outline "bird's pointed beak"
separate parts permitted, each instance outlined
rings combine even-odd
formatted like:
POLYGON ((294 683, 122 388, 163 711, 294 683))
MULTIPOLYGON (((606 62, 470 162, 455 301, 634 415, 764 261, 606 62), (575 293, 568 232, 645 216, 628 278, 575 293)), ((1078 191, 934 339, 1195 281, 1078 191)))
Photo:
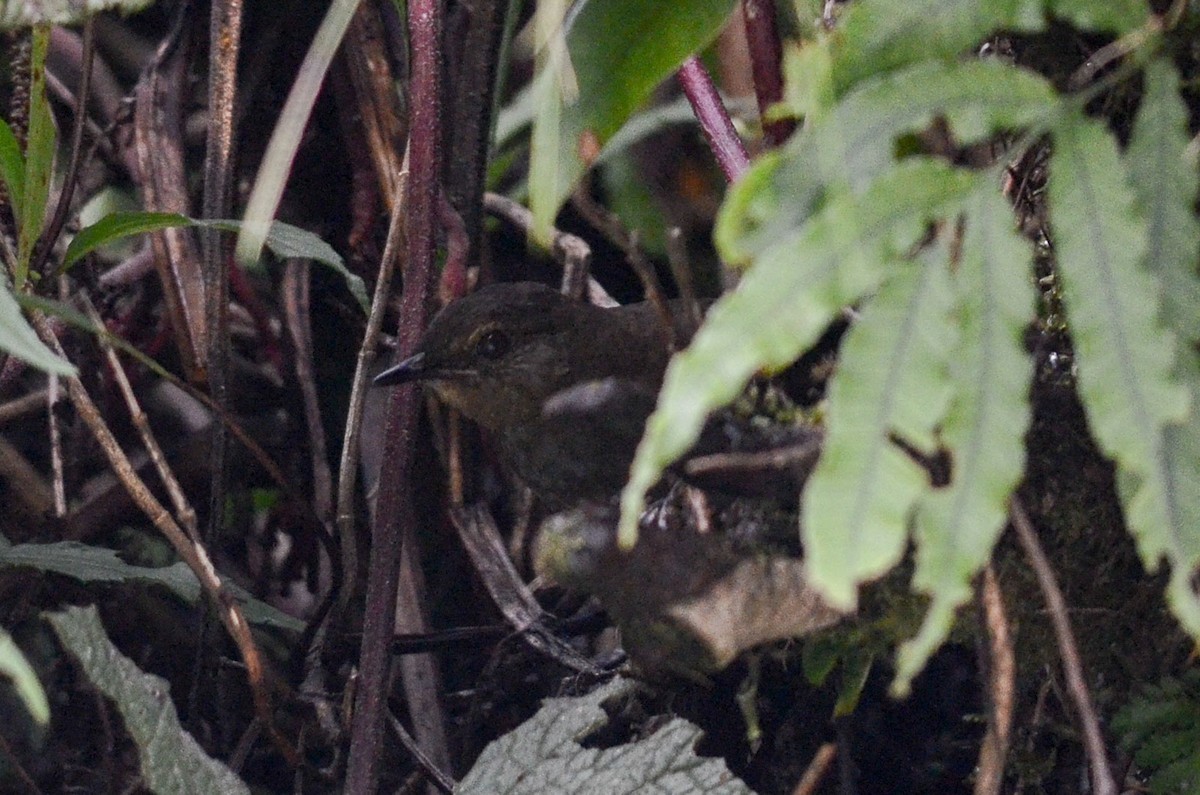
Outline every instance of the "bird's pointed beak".
POLYGON ((379 374, 372 383, 377 386, 388 386, 418 381, 428 376, 429 372, 425 365, 425 355, 422 351, 413 355, 379 374))

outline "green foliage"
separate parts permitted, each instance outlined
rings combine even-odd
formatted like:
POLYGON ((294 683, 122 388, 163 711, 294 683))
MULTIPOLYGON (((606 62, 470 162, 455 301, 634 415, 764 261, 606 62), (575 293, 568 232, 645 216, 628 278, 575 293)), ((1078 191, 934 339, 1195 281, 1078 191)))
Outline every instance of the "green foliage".
POLYGON ((1145 93, 1128 151, 1122 157, 1113 133, 1082 114, 1083 98, 1057 95, 1048 80, 1000 62, 961 57, 974 44, 997 29, 1036 30, 1052 15, 1088 29, 1127 33, 1147 22, 1143 3, 929 2, 907 5, 864 0, 848 8, 840 28, 789 53, 787 102, 805 124, 782 149, 760 157, 727 196, 714 236, 724 259, 747 268, 739 287, 716 304, 689 348, 673 359, 622 498, 622 544, 633 544, 644 493, 693 442, 708 413, 734 399, 754 372, 784 367, 809 348, 846 306, 858 305, 861 317, 846 335, 828 395, 826 448, 802 495, 804 543, 812 580, 835 605, 853 607, 860 584, 885 573, 915 541, 914 586, 932 597, 924 625, 900 653, 896 689, 901 691, 943 640, 1004 525, 1010 495, 1024 472, 1032 363, 1021 338, 1034 316, 1030 243, 1016 233, 1013 213, 999 191, 1000 175, 913 156, 922 146, 916 136, 937 120, 958 147, 1016 132, 1023 148, 1047 133, 1052 139, 1048 200, 1053 245, 1086 414, 1102 450, 1115 461, 1125 515, 1147 566, 1170 562, 1170 604, 1187 629, 1200 637, 1200 601, 1188 580, 1200 559, 1200 367, 1194 344, 1200 295, 1195 276, 1200 233, 1193 211, 1197 178, 1186 153, 1186 115, 1170 60, 1149 60, 1145 93), (928 457, 947 462, 948 482, 932 483, 928 457))
MULTIPOLYGON (((243 222, 232 220, 193 219, 177 213, 133 211, 112 213, 80 231, 72 240, 64 257, 63 268, 68 268, 99 247, 128 236, 175 227, 212 228, 230 232, 240 232, 243 222)), ((364 312, 370 308, 363 280, 346 268, 340 255, 327 243, 311 232, 282 222, 272 221, 265 239, 265 246, 280 258, 306 258, 328 267, 344 279, 348 288, 364 312)))
POLYGON ((43 25, 34 28, 32 32, 30 101, 25 155, 24 192, 20 202, 21 206, 18 236, 17 270, 13 275, 16 289, 23 288, 34 247, 41 233, 45 216, 57 139, 56 129, 46 96, 46 78, 45 63, 49 42, 50 28, 43 25))
MULTIPOLYGON (((635 0, 583 0, 572 7, 562 26, 544 34, 538 76, 533 88, 535 109, 529 173, 531 206, 535 219, 534 237, 546 241, 556 213, 590 163, 585 162, 581 149, 589 139, 601 148, 641 106, 655 88, 691 55, 715 39, 734 6, 733 0, 692 0, 664 3, 635 0)), ((552 3, 539 4, 539 14, 547 12, 552 3)))
POLYGON ((1197 791, 1200 786, 1200 670, 1192 669, 1181 678, 1165 678, 1161 683, 1143 688, 1113 719, 1113 729, 1120 736, 1122 746, 1132 753, 1134 761, 1142 774, 1148 775, 1148 791, 1154 795, 1180 795, 1197 791))
POLYGON ((58 356, 41 342, 36 333, 23 316, 19 305, 11 292, 6 280, 0 275, 0 349, 18 357, 32 365, 47 372, 63 375, 74 375, 76 371, 75 367, 58 356))
MULTIPOLYGON (((11 545, 0 537, 0 570, 7 568, 26 568, 67 576, 84 583, 117 584, 152 584, 161 585, 189 604, 198 605, 202 600, 201 587, 193 572, 182 562, 160 567, 135 566, 122 561, 114 550, 73 542, 11 545)), ((225 586, 241 606, 248 621, 254 624, 297 632, 303 631, 304 623, 255 598, 236 584, 226 581, 225 586)))
POLYGON ((207 756, 193 737, 182 728, 170 696, 168 683, 159 677, 145 673, 113 646, 106 634, 95 607, 69 607, 62 611, 45 615, 61 642, 77 661, 83 673, 99 692, 114 702, 138 751, 143 786, 155 793, 208 793, 230 795, 250 792, 245 784, 222 763, 207 756))

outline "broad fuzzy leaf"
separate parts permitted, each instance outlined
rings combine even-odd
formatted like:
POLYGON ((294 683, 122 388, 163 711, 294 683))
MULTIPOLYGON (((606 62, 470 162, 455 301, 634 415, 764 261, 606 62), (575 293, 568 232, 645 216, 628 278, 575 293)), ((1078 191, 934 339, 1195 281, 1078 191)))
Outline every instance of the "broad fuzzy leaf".
POLYGON ((115 10, 125 13, 133 13, 141 10, 151 4, 152 0, 8 0, 4 3, 0 3, 0 29, 20 28, 49 23, 59 25, 80 24, 89 16, 98 12, 108 10, 115 10))
POLYGON ((937 247, 919 261, 890 263, 890 274, 844 339, 837 371, 829 384, 827 412, 828 431, 822 456, 805 487, 801 504, 804 546, 812 581, 837 606, 852 610, 856 603, 858 583, 886 572, 903 555, 910 515, 916 500, 930 488, 927 471, 893 441, 894 436, 926 454, 935 451, 934 429, 948 406, 950 396, 949 359, 956 331, 950 321, 951 297, 946 247, 937 247))
POLYGON ((607 700, 627 697, 634 690, 631 682, 618 678, 584 697, 547 699, 537 714, 511 732, 490 743, 455 791, 463 795, 502 793, 538 795, 542 793, 694 793, 698 795, 743 795, 752 791, 718 759, 703 759, 695 755, 695 746, 702 735, 698 727, 677 717, 636 742, 604 748, 586 747, 580 743, 606 725, 609 716, 601 706, 607 700))
POLYGON ((622 499, 622 545, 632 545, 646 490, 658 480, 665 466, 684 452, 695 440, 708 412, 733 400, 756 370, 784 367, 812 345, 838 312, 876 287, 884 275, 881 264, 914 243, 924 231, 924 222, 956 206, 978 183, 979 176, 930 160, 916 158, 897 165, 860 198, 843 192, 830 199, 806 224, 765 251, 735 291, 716 303, 689 348, 675 357, 669 365, 656 411, 649 420, 622 499))
POLYGON ((704 48, 717 36, 734 7, 733 0, 688 0, 666 3, 637 0, 583 0, 575 4, 565 19, 566 58, 547 58, 534 86, 536 101, 529 176, 531 208, 535 217, 535 236, 545 240, 558 209, 588 166, 583 154, 592 144, 603 146, 663 80, 671 75, 687 57, 704 48), (573 83, 577 90, 567 92, 563 86, 573 83))
POLYGON ((46 616, 62 644, 78 662, 84 674, 97 690, 114 702, 138 751, 143 786, 155 793, 205 793, 232 795, 250 792, 245 784, 222 763, 207 756, 192 736, 183 729, 169 695, 169 684, 160 677, 145 673, 114 647, 107 636, 94 606, 85 608, 73 607, 46 616))
POLYGON ((1042 28, 1042 5, 1035 0, 994 0, 982 3, 977 0, 916 0, 900 3, 889 0, 858 0, 848 6, 836 36, 835 53, 835 81, 840 93, 863 78, 918 61, 935 58, 944 60, 955 59, 988 35, 999 29, 1033 31, 1042 28))
POLYGON ((939 436, 951 459, 951 482, 923 498, 916 514, 915 532, 918 543, 914 584, 933 598, 920 633, 899 649, 895 690, 905 694, 910 681, 948 634, 956 608, 971 597, 970 579, 988 561, 994 544, 1006 522, 1008 499, 1020 478, 1025 464, 1024 436, 1031 417, 1028 394, 1033 365, 1023 346, 1023 332, 1031 317, 1035 298, 1029 279, 1031 254, 1028 244, 1015 232, 1013 214, 1000 194, 989 185, 969 201, 959 266, 955 274, 956 317, 960 328, 959 343, 951 352, 954 397, 939 436))
POLYGON ((1189 428, 1189 396, 1172 374, 1176 355, 1176 338, 1159 323, 1160 283, 1143 265, 1147 250, 1145 219, 1137 209, 1113 138, 1102 125, 1069 115, 1054 130, 1055 157, 1049 180, 1050 210, 1068 320, 1077 356, 1080 392, 1092 430, 1102 450, 1116 462, 1126 521, 1137 540, 1141 556, 1149 568, 1155 568, 1164 555, 1173 564, 1169 594, 1174 610, 1191 632, 1200 636, 1200 603, 1187 581, 1200 556, 1200 528, 1188 518, 1197 482, 1184 474, 1195 464, 1178 458, 1192 432, 1189 428))

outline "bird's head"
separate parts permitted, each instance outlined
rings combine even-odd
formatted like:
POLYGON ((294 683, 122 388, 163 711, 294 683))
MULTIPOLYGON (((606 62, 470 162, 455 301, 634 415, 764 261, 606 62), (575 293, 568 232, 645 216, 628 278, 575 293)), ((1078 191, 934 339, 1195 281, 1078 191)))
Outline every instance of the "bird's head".
POLYGON ((376 377, 377 386, 420 381, 431 386, 443 400, 487 428, 500 429, 536 418, 548 397, 592 374, 580 372, 588 368, 588 326, 604 321, 603 310, 569 299, 542 284, 510 283, 487 286, 447 306, 434 318, 414 354, 376 377))

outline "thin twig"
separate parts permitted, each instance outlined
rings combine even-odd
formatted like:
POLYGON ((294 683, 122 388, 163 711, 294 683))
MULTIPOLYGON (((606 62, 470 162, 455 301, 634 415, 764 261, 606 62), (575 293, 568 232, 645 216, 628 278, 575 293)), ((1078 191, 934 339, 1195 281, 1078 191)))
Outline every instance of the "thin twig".
POLYGON ((682 230, 678 227, 672 227, 666 233, 666 251, 670 268, 682 301, 688 313, 691 325, 695 328, 699 327, 703 319, 703 312, 695 290, 692 271, 688 261, 686 247, 682 230))
POLYGON ((647 300, 652 304, 660 323, 667 349, 673 352, 678 349, 673 314, 653 267, 638 244, 636 233, 625 228, 619 217, 595 201, 587 191, 586 186, 582 186, 572 194, 572 205, 590 225, 623 251, 630 266, 641 283, 647 300))
POLYGON ((359 349, 352 384, 338 473, 336 524, 342 567, 342 579, 335 610, 338 615, 344 614, 356 589, 358 571, 357 536, 354 525, 355 509, 355 493, 358 471, 357 459, 361 440, 363 408, 368 388, 367 374, 376 356, 379 337, 389 295, 397 256, 403 241, 403 224, 408 178, 407 155, 397 180, 392 212, 363 339, 359 349))
MULTIPOLYGON (((563 294, 578 300, 582 298, 588 283, 591 254, 590 247, 583 239, 555 228, 551 236, 551 253, 563 266, 564 270, 562 290, 563 294)), ((533 217, 531 211, 509 198, 500 194, 488 192, 484 194, 483 203, 486 211, 516 227, 528 235, 533 227, 533 217)))
MULTIPOLYGON (((356 694, 345 788, 347 792, 373 792, 377 790, 390 669, 389 643, 395 626, 396 604, 403 549, 415 550, 416 516, 412 498, 412 477, 415 460, 415 438, 422 407, 413 386, 392 388, 388 403, 377 504, 372 521, 372 546, 368 569, 365 612, 359 660, 360 685, 356 694)), ((436 284, 435 261, 437 203, 442 166, 441 85, 442 4, 436 0, 408 0, 407 11, 411 50, 410 186, 407 207, 407 256, 396 355, 412 356, 425 329, 436 284)))
POLYGON ((730 117, 706 69, 696 56, 690 56, 677 71, 677 77, 694 112, 712 151, 728 182, 735 182, 749 167, 749 159, 745 146, 738 135, 730 117))
MULTIPOLYGON (((192 541, 137 474, 135 469, 77 376, 63 376, 69 396, 77 413, 92 433, 114 473, 138 506, 171 544, 175 551, 195 575, 237 647, 245 665, 257 714, 266 723, 274 744, 290 765, 298 766, 301 762, 296 752, 282 736, 272 720, 272 708, 268 691, 269 670, 256 646, 241 608, 223 584, 205 548, 192 541)), ((40 338, 60 356, 66 355, 45 316, 35 311, 28 314, 40 338)))
POLYGON ((987 660, 986 664, 989 699, 988 728, 981 745, 974 790, 975 795, 998 795, 1002 782, 1013 717, 1015 693, 1015 657, 1010 628, 1006 617, 1002 593, 993 567, 990 563, 984 570, 980 593, 980 608, 986 633, 987 660))
POLYGON ((806 768, 800 780, 794 789, 792 795, 813 795, 816 791, 836 756, 838 747, 836 743, 828 742, 821 745, 806 768))
MULTIPOLYGON (((100 343, 139 436, 167 492, 179 521, 193 543, 200 543, 195 511, 169 464, 163 451, 151 429, 147 416, 139 404, 123 367, 114 349, 104 337, 100 337, 100 343)), ((85 310, 90 320, 98 327, 103 327, 103 321, 91 302, 86 301, 85 310)))
POLYGON ((56 408, 61 397, 59 375, 49 374, 46 406, 51 458, 53 504, 54 517, 60 518, 66 514, 65 469, 60 425, 56 408))
POLYGON ((40 389, 0 405, 0 425, 34 412, 47 403, 50 391, 49 389, 40 389))
POLYGON ((1011 523, 1035 573, 1049 612, 1060 653, 1070 696, 1082 726, 1084 745, 1091 770, 1093 792, 1097 795, 1117 795, 1118 791, 1112 776, 1096 711, 1084 678, 1082 664, 1072 632, 1065 602, 1049 562, 1037 539, 1037 535, 1020 501, 1015 496, 1011 502, 1011 523))
POLYGON ((783 83, 781 66, 782 48, 778 30, 774 0, 742 0, 742 9, 757 101, 761 117, 764 137, 769 147, 776 147, 790 136, 795 124, 789 120, 766 121, 768 109, 783 99, 783 83))
POLYGON ((453 778, 441 769, 425 754, 412 736, 392 712, 388 710, 387 717, 390 727, 406 750, 412 755, 417 764, 432 784, 440 791, 444 793, 452 793, 457 785, 453 778))

